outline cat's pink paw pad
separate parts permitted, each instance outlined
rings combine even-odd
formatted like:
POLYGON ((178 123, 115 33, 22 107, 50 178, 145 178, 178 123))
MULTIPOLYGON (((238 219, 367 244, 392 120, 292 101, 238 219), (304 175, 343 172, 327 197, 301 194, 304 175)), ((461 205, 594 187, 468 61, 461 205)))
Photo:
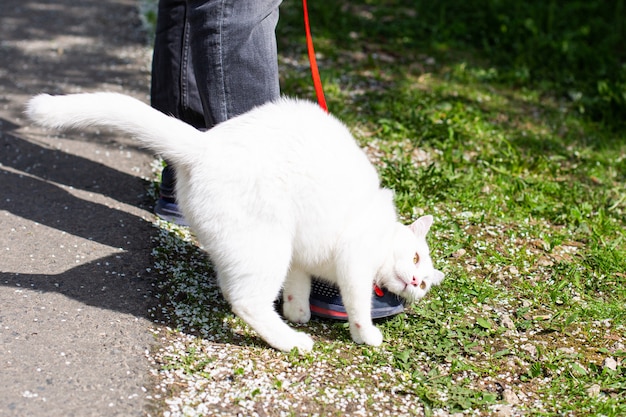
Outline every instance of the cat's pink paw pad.
POLYGON ((310 308, 308 303, 300 303, 296 301, 294 297, 288 296, 292 297, 285 300, 283 304, 283 314, 286 319, 294 323, 308 323, 311 317, 310 308))

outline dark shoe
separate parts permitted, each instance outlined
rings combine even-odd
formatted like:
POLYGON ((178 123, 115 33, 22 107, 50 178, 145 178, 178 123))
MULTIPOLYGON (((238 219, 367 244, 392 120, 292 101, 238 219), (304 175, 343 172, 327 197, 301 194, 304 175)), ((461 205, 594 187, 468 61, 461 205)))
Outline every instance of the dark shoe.
MULTIPOLYGON (((310 309, 312 315, 320 317, 346 321, 348 317, 339 292, 338 288, 330 284, 313 278, 312 283, 310 299, 310 309)), ((404 310, 404 305, 402 299, 388 291, 375 287, 372 297, 372 319, 378 319, 399 314, 404 310)))
POLYGON ((188 226, 186 221, 175 200, 175 178, 174 169, 169 165, 163 168, 161 176, 160 193, 160 197, 156 204, 154 211, 160 218, 182 226, 188 226))
POLYGON ((175 200, 167 198, 161 197, 157 202, 154 211, 161 219, 174 223, 181 226, 188 226, 186 221, 175 200))

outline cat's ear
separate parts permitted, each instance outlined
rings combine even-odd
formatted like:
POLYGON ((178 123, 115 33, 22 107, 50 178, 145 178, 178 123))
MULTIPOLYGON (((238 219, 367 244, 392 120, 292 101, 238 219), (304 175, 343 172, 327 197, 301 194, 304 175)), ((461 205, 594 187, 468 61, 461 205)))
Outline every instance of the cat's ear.
POLYGON ((444 278, 444 276, 443 272, 440 271, 435 269, 433 273, 432 280, 433 281, 432 283, 433 285, 437 285, 441 283, 441 282, 444 278))
POLYGON ((432 215, 427 215, 419 218, 412 223, 409 227, 413 232, 417 236, 425 236, 428 232, 434 220, 432 215))

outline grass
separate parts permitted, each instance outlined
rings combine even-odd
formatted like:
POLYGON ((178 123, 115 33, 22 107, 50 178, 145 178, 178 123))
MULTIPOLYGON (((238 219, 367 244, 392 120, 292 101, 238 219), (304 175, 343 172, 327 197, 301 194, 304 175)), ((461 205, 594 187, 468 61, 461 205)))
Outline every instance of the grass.
MULTIPOLYGON (((426 212, 437 217, 430 241, 435 262, 446 274, 445 282, 405 313, 379 324, 387 342, 380 348, 353 345, 344 324, 317 320, 302 328, 317 338, 313 353, 301 356, 273 352, 230 312, 214 282, 213 271, 187 231, 160 222, 160 235, 155 244, 155 270, 161 274, 163 307, 153 315, 166 326, 155 330, 164 347, 153 353, 160 397, 172 415, 452 415, 459 413, 475 415, 626 416, 626 191, 626 61, 623 1, 558 2, 442 1, 434 3, 362 0, 348 3, 311 2, 313 32, 330 110, 348 124, 359 142, 378 167, 384 185, 395 190, 399 214, 406 221, 426 212)), ((284 1, 279 28, 281 79, 284 93, 314 99, 305 53, 299 2, 284 1)))

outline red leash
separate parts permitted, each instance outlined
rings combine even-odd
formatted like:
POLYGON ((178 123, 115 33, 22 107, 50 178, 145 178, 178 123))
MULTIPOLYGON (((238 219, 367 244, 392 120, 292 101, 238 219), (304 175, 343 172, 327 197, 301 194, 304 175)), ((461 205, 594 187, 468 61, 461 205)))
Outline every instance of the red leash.
MULTIPOLYGON (((305 26, 307 47, 311 71, 315 90, 319 106, 327 112, 328 110, 324 94, 321 80, 316 60, 313 44, 310 28, 308 13, 307 0, 302 0, 304 13, 304 20, 305 26)), ((384 290, 379 287, 378 285, 374 284, 373 287, 376 296, 381 297, 385 296, 384 290)))
POLYGON ((311 34, 308 13, 307 0, 302 0, 304 13, 304 20, 305 26, 307 47, 311 71, 314 86, 318 102, 321 108, 328 112, 328 108, 326 103, 321 80, 316 60, 312 37, 311 34))

